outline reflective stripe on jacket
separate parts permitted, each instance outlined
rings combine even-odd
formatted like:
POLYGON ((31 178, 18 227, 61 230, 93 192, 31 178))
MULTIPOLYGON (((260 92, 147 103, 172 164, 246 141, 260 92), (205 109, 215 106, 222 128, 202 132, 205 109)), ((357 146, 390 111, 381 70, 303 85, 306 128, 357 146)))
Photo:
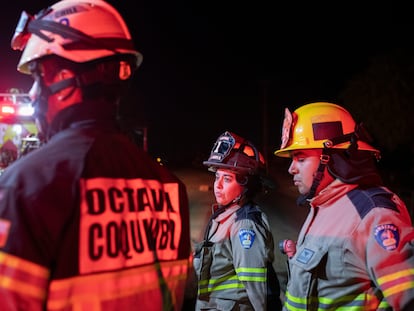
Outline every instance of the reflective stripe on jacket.
POLYGON ((128 310, 181 310, 191 253, 188 201, 184 184, 165 168, 111 127, 93 124, 76 126, 59 132, 40 148, 31 152, 12 164, 1 177, 0 184, 0 298, 2 310, 73 310, 82 311, 103 310, 107 311, 128 310))
POLYGON ((199 257, 194 259, 194 266, 198 276, 199 288, 196 310, 202 310, 212 308, 219 310, 259 310, 267 310, 267 298, 272 294, 268 292, 268 286, 273 285, 276 289, 274 294, 279 300, 279 285, 272 265, 274 258, 274 244, 273 239, 266 215, 256 206, 247 204, 242 207, 238 206, 231 207, 214 219, 209 234, 209 241, 202 249, 199 257), (269 275, 274 276, 270 281, 269 275))
POLYGON ((311 201, 310 212, 299 234, 296 253, 289 261, 290 274, 287 286, 285 310, 356 310, 384 310, 390 306, 397 310, 411 310, 414 302, 414 232, 408 212, 403 202, 394 194, 385 188, 358 189, 356 185, 344 184, 336 180, 311 201))

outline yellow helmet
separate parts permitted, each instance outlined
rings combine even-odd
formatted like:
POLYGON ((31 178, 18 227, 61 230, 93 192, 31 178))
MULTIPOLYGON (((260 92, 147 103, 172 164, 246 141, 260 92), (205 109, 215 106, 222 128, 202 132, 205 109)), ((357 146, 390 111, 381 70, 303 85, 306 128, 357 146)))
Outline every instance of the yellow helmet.
MULTIPOLYGON (((294 150, 309 149, 322 149, 326 147, 337 149, 347 149, 350 145, 351 136, 356 130, 356 124, 350 113, 342 107, 333 103, 323 102, 316 102, 301 106, 292 113, 286 108, 282 130, 281 147, 273 153, 280 157, 290 157, 290 152, 294 150), (336 143, 332 141, 332 139, 345 138, 336 143)), ((361 140, 357 137, 358 150, 370 151, 379 156, 379 151, 366 142, 361 140)))

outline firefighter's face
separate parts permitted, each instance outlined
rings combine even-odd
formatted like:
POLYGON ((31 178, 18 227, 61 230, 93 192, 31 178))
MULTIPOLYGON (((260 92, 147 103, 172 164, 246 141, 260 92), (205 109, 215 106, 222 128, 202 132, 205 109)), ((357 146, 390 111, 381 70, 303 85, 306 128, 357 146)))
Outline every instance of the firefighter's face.
MULTIPOLYGON (((303 150, 296 150, 291 153, 291 158, 292 160, 290 165, 288 171, 293 177, 293 181, 295 186, 297 187, 300 194, 305 195, 310 191, 315 176, 319 166, 321 153, 322 153, 321 149, 305 149, 303 150)), ((328 179, 330 175, 325 171, 324 177, 319 186, 318 189, 322 189, 327 185, 328 179)))
POLYGON ((237 182, 236 175, 233 171, 225 169, 218 169, 215 174, 214 189, 214 193, 216 201, 219 205, 226 205, 232 202, 238 201, 244 190, 244 186, 241 185, 237 182))
POLYGON ((61 63, 53 57, 41 59, 43 60, 30 64, 30 68, 34 82, 30 92, 35 108, 35 115, 39 116, 46 120, 49 125, 59 112, 69 106, 76 102, 79 102, 81 97, 79 91, 75 91, 76 88, 74 83, 64 83, 74 79, 75 75, 70 69, 62 68, 61 63))
POLYGON ((44 73, 43 66, 38 62, 33 62, 29 64, 29 68, 32 74, 32 77, 34 82, 29 92, 33 105, 34 109, 34 113, 36 120, 40 119, 44 119, 47 111, 48 103, 49 92, 44 80, 44 73))

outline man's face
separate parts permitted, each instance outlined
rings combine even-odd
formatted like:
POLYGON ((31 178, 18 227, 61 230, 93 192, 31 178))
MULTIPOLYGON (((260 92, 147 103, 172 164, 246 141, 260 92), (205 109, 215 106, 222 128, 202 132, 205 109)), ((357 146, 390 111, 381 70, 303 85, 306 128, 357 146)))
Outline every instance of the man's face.
POLYGON ((305 149, 303 150, 296 150, 291 152, 291 158, 292 160, 290 165, 288 171, 293 176, 293 180, 294 184, 298 189, 299 193, 303 195, 307 194, 310 190, 316 173, 319 166, 321 153, 321 149, 305 149))

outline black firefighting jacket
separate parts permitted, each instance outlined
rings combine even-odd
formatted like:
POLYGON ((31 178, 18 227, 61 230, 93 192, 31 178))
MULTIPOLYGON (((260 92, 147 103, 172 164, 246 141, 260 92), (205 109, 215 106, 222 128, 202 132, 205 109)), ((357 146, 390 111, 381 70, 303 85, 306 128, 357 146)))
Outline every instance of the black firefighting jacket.
POLYGON ((165 168, 156 162, 112 126, 90 122, 83 122, 72 126, 54 135, 47 143, 13 163, 0 178, 0 298, 1 310, 107 310, 181 310, 188 267, 191 263, 188 200, 184 184, 165 168))

